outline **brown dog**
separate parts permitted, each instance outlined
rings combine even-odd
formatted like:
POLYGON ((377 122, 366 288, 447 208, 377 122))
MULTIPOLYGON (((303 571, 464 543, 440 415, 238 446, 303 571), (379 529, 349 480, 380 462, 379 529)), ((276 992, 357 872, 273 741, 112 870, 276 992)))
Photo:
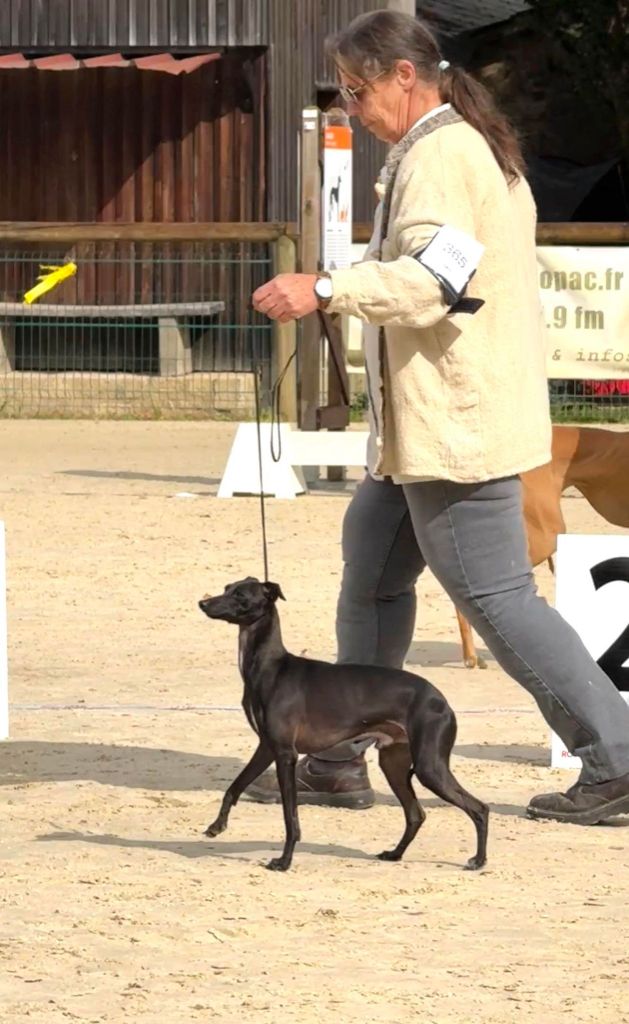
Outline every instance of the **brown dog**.
MULTIPOLYGON (((615 431, 599 428, 553 425, 552 462, 521 475, 523 490, 523 509, 528 538, 529 552, 533 567, 551 559, 557 547, 557 534, 567 532, 561 508, 561 495, 570 487, 575 487, 598 513, 611 524, 622 527, 629 527, 629 431, 615 431)), ((476 653, 471 627, 457 609, 465 665, 470 668, 485 666, 476 653)))

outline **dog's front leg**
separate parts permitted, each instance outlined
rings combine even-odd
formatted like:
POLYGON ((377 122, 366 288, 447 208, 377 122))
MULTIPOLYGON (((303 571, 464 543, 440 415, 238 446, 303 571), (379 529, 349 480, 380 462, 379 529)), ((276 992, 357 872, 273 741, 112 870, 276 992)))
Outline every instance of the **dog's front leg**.
POLYGON ((225 793, 218 816, 214 822, 207 827, 204 834, 210 837, 215 837, 226 829, 231 808, 235 805, 245 788, 257 778, 271 763, 273 759, 273 753, 266 743, 261 741, 249 762, 232 783, 225 793))
POLYGON ((269 870, 280 871, 285 871, 291 866, 294 848, 300 837, 300 830, 297 805, 296 769, 297 755, 292 751, 277 753, 276 758, 277 776, 282 799, 286 833, 286 839, 284 849, 281 857, 272 859, 266 866, 269 870))

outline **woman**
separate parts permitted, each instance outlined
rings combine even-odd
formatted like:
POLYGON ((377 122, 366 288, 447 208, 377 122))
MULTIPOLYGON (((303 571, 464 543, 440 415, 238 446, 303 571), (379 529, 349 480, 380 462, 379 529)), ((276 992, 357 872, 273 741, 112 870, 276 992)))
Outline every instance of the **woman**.
MULTIPOLYGON (((337 616, 338 660, 401 666, 411 641, 415 619, 415 582, 426 564, 477 631, 502 667, 532 694, 547 722, 582 761, 581 778, 569 791, 534 797, 527 810, 531 816, 590 824, 629 810, 629 708, 569 625, 537 594, 527 551, 518 474, 549 461, 551 434, 535 247, 535 209, 517 139, 481 84, 443 60, 435 40, 423 24, 399 12, 381 11, 356 18, 330 45, 349 110, 369 131, 392 146, 386 163, 381 220, 364 263, 326 276, 282 275, 255 291, 255 308, 282 321, 306 315, 322 304, 330 311, 360 316, 367 324, 365 339, 373 433, 369 473, 347 509, 343 532, 344 571, 337 616)), ((348 744, 299 763, 300 800, 358 807, 374 801, 361 751, 348 744)), ((267 777, 249 792, 261 799, 275 799, 274 781, 267 777)))

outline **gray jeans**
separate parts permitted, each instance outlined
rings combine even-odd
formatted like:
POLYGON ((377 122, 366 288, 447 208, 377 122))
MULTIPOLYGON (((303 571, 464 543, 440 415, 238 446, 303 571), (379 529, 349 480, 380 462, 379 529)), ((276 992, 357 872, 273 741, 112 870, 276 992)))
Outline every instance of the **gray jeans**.
MULTIPOLYGON (((416 610, 415 582, 427 564, 457 607, 467 617, 503 669, 533 695, 546 721, 582 761, 581 782, 601 782, 629 772, 629 709, 613 684, 590 656, 573 628, 537 593, 529 558, 521 504, 521 484, 516 476, 479 484, 455 484, 444 480, 400 485, 365 477, 346 511, 343 527, 343 577, 337 612, 338 661, 401 667, 413 636, 416 610)), ((348 759, 366 747, 362 744, 342 744, 318 756, 328 760, 348 759)))

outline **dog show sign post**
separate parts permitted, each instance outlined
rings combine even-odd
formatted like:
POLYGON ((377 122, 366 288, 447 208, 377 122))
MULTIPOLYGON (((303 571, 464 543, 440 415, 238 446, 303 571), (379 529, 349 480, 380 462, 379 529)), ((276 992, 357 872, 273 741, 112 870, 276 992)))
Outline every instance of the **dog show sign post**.
MULTIPOLYGON (((322 241, 321 266, 324 271, 349 268, 352 262, 352 222, 353 166, 352 157, 353 135, 347 111, 335 106, 323 114, 322 122, 322 192, 321 209, 322 213, 321 236, 322 241)), ((344 430, 350 419, 349 407, 350 403, 349 382, 345 368, 346 362, 341 317, 334 314, 327 318, 327 325, 329 345, 323 347, 324 358, 327 362, 327 403, 319 412, 320 426, 338 432, 344 430)), ((327 473, 328 480, 339 481, 345 479, 345 467, 329 467, 327 473)))
POLYGON ((4 523, 0 520, 0 740, 8 739, 9 733, 8 681, 7 631, 6 588, 5 553, 5 530, 4 523))
MULTIPOLYGON (((619 690, 625 701, 629 704, 629 535, 571 535, 563 534, 558 537, 556 564, 556 609, 577 632, 588 650, 619 690)), ((551 766, 574 769, 582 767, 580 758, 572 756, 558 736, 552 732, 551 745, 551 766)))
MULTIPOLYGON (((355 463, 341 461, 341 453, 353 460, 355 451, 362 450, 364 459, 365 438, 351 438, 337 442, 349 421, 349 388, 345 371, 345 356, 339 317, 326 317, 331 359, 326 346, 327 374, 327 405, 320 406, 326 368, 322 356, 322 327, 318 316, 311 315, 298 322, 300 341, 297 352, 297 431, 292 431, 291 424, 285 423, 274 433, 269 424, 261 424, 264 487, 265 493, 283 497, 294 497, 318 478, 320 466, 327 466, 329 480, 342 480, 347 466, 355 463), (269 455, 272 436, 285 453, 277 462, 269 455)), ((333 108, 324 113, 317 106, 303 108, 299 145, 299 215, 298 268, 303 274, 350 267, 352 261, 352 131, 347 113, 340 108, 333 108)), ((260 494, 260 480, 257 451, 250 424, 240 423, 218 491, 220 499, 240 494, 260 494)))
POLYGON ((336 108, 323 115, 323 186, 322 209, 322 269, 326 271, 348 268, 351 264, 352 238, 352 131, 347 113, 336 108))
MULTIPOLYGON (((299 192, 300 200, 298 254, 298 267, 301 272, 314 274, 320 270, 321 248, 321 177, 320 154, 321 112, 318 107, 310 106, 303 109, 299 145, 299 192)), ((298 324, 299 342, 297 361, 298 389, 298 426, 302 429, 315 429, 320 395, 321 357, 320 327, 316 316, 304 317, 298 324)))

